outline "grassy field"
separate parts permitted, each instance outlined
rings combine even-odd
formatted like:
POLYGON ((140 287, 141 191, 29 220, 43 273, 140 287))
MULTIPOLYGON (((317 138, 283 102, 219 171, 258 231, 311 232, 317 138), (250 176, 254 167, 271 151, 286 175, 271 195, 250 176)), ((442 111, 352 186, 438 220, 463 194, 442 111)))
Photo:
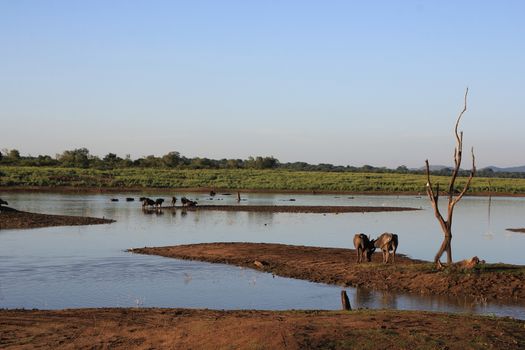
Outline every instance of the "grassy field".
MULTIPOLYGON (((0 187, 43 186, 55 186, 86 188, 206 188, 247 190, 330 191, 403 193, 425 193, 426 176, 422 175, 382 173, 320 172, 312 172, 277 170, 249 170, 243 169, 221 170, 186 170, 129 168, 125 169, 103 170, 49 167, 23 167, 1 166, 0 171, 0 187)), ((525 179, 505 179, 491 178, 491 192, 503 194, 525 194, 525 179)), ((489 189, 489 178, 474 178, 469 193, 487 193, 489 189)), ((439 182, 442 189, 446 189, 449 178, 433 176, 433 183, 439 182)), ((460 187, 466 179, 460 177, 457 182, 460 187)))

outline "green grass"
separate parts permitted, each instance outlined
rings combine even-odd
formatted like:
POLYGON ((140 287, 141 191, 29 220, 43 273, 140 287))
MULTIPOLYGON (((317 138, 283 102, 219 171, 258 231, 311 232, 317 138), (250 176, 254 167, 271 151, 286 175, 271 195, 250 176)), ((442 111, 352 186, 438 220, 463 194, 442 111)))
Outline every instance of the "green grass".
MULTIPOLYGON (((211 188, 250 190, 275 190, 368 192, 400 193, 405 192, 425 194, 426 176, 413 174, 329 172, 312 172, 280 170, 251 170, 245 169, 199 170, 145 169, 134 168, 107 170, 49 167, 30 167, 0 166, 0 187, 15 186, 64 186, 98 188, 211 188)), ((491 193, 525 194, 525 179, 491 178, 491 193)), ((469 193, 485 193, 489 190, 487 178, 474 178, 469 193)), ((445 190, 448 185, 449 177, 435 176, 431 180, 445 190)), ((465 182, 466 178, 458 178, 456 186, 460 186, 465 182)))

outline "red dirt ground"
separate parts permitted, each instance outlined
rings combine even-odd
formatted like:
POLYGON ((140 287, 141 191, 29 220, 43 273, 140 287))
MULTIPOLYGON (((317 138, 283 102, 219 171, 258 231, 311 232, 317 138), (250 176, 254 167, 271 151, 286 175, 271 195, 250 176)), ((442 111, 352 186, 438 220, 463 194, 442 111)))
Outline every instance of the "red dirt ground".
POLYGON ((259 243, 206 243, 165 247, 140 248, 130 249, 132 253, 148 254, 183 259, 204 261, 214 263, 223 263, 258 269, 281 276, 330 284, 356 287, 361 286, 369 289, 439 295, 466 296, 486 300, 495 299, 525 301, 525 267, 499 264, 482 264, 472 270, 448 269, 441 271, 436 270, 431 263, 410 259, 401 255, 396 256, 396 263, 385 265, 381 263, 381 254, 376 252, 371 263, 355 264, 355 251, 350 249, 314 247, 259 243), (259 267, 254 264, 255 260, 260 262, 259 267))
POLYGON ((525 322, 511 319, 423 312, 408 312, 388 310, 363 310, 346 312, 314 311, 229 311, 174 309, 105 309, 82 309, 51 311, 27 310, 0 310, 0 348, 5 349, 178 349, 523 349, 525 345, 525 322))

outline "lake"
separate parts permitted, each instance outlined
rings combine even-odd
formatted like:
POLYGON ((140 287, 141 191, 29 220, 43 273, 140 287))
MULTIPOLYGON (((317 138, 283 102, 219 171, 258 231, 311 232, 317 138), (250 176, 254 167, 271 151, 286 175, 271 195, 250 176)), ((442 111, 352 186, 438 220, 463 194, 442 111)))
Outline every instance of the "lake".
MULTIPOLYGON (((126 252, 127 248, 210 242, 266 242, 299 245, 352 248, 352 236, 359 231, 374 236, 386 231, 398 233, 400 242, 398 252, 414 258, 432 260, 442 240, 442 234, 427 197, 400 196, 297 195, 285 194, 241 194, 244 200, 238 205, 340 205, 416 207, 423 210, 403 212, 325 214, 311 214, 195 211, 182 216, 181 211, 166 211, 162 214, 143 214, 139 201, 125 202, 126 197, 138 198, 139 194, 93 194, 4 193, 0 196, 17 209, 35 212, 112 218, 118 221, 109 225, 58 227, 24 230, 0 230, 0 307, 54 309, 82 307, 138 306, 151 307, 180 307, 226 309, 340 309, 340 287, 278 277, 253 270, 224 265, 138 255, 126 252), (110 198, 119 198, 119 202, 111 202, 110 198)), ((513 227, 525 227, 525 198, 492 197, 489 216, 489 199, 482 197, 466 197, 456 206, 453 230, 453 257, 455 261, 475 256, 488 261, 525 265, 525 235, 504 230, 513 227)), ((353 308, 388 308, 480 313, 511 316, 525 319, 525 305, 498 303, 480 304, 466 298, 434 297, 376 292, 346 287, 353 308)), ((219 194, 213 198, 201 193, 167 192, 163 194, 140 193, 153 198, 185 195, 204 204, 236 204, 236 196, 219 194)))

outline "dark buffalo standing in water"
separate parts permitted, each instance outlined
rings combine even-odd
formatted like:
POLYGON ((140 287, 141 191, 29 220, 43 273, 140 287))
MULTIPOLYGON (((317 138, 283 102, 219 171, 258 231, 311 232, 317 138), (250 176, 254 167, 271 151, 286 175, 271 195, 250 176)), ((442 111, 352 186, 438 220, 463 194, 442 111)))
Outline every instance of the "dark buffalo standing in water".
POLYGON ((144 197, 141 197, 142 201, 142 207, 144 208, 150 206, 150 207, 155 205, 155 201, 152 200, 152 199, 144 197))
POLYGON ((395 263, 395 256, 398 245, 398 235, 396 234, 386 232, 382 234, 375 240, 374 245, 376 248, 380 248, 382 250, 383 258, 383 263, 388 263, 390 254, 392 251, 392 262, 395 263))
POLYGON ((194 207, 198 204, 196 203, 198 202, 190 200, 185 197, 182 197, 181 200, 182 206, 185 207, 194 207))
POLYGON ((162 205, 164 201, 164 199, 160 198, 159 198, 155 200, 155 206, 158 208, 160 208, 162 205))
POLYGON ((353 241, 357 256, 357 263, 361 263, 366 253, 366 259, 370 263, 372 254, 375 252, 376 248, 374 244, 374 240, 370 240, 366 235, 362 233, 357 233, 359 234, 355 234, 353 241))

